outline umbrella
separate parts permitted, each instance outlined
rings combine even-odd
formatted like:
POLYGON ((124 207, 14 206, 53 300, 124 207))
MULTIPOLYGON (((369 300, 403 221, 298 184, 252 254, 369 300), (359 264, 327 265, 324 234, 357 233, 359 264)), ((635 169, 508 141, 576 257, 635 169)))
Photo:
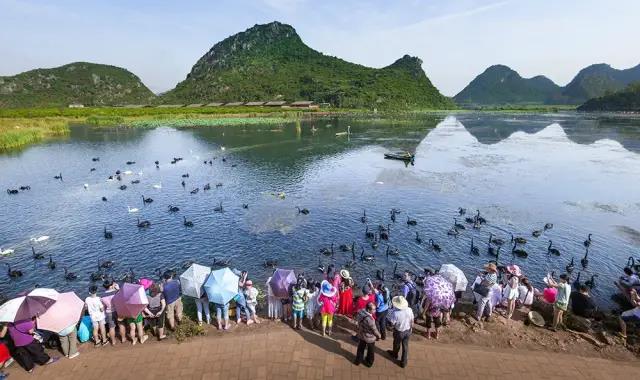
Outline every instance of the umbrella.
POLYGON ((425 297, 429 298, 433 307, 437 307, 443 309, 447 309, 451 307, 455 301, 455 295, 453 285, 444 277, 438 274, 426 278, 424 287, 425 297))
MULTIPOLYGON (((180 282, 183 295, 199 298, 203 295, 203 286, 208 277, 211 272, 211 268, 196 264, 192 264, 187 270, 180 275, 180 282)), ((237 281, 236 286, 237 288, 237 281)))
POLYGON ((124 283, 120 290, 112 297, 112 304, 119 318, 120 317, 126 317, 135 318, 143 311, 148 304, 148 300, 146 294, 142 285, 128 283, 124 283))
POLYGON ((274 296, 278 298, 287 298, 289 295, 289 288, 291 284, 297 282, 297 278, 293 270, 281 269, 276 269, 271 278, 270 283, 274 296))
POLYGON ((228 268, 223 268, 213 271, 211 271, 209 276, 203 286, 209 300, 211 302, 222 305, 226 304, 232 300, 238 293, 238 285, 239 277, 228 268))
POLYGON ((37 328, 57 333, 77 323, 80 319, 84 306, 84 302, 73 292, 60 293, 57 300, 47 311, 37 317, 37 328))
POLYGON ((20 320, 28 320, 35 316, 43 313, 57 301, 59 294, 56 290, 47 288, 36 288, 25 295, 9 300, 0 307, 0 322, 12 322, 20 320))
POLYGON ((452 283, 455 291, 465 291, 468 281, 466 277, 463 272, 459 268, 452 264, 443 264, 440 269, 438 273, 440 275, 452 283))

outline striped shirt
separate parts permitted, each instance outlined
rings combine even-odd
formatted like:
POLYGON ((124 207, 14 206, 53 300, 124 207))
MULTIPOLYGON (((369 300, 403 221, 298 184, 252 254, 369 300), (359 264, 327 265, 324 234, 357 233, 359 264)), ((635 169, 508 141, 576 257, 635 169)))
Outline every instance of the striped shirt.
POLYGON ((305 308, 305 303, 309 296, 309 293, 307 289, 303 288, 300 289, 295 291, 294 292, 292 296, 292 309, 296 311, 303 311, 305 308))

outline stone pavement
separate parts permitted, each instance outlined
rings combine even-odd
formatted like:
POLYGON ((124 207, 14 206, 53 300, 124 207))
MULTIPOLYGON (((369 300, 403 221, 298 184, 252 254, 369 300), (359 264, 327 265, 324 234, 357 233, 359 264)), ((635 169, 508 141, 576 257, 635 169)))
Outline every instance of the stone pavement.
POLYGON ((352 364, 356 347, 348 334, 336 334, 334 339, 326 338, 307 330, 295 331, 281 324, 246 333, 213 334, 209 336, 196 338, 181 344, 174 341, 154 342, 133 346, 129 344, 100 348, 84 345, 78 358, 71 360, 64 358, 51 366, 39 367, 30 375, 14 364, 9 370, 11 380, 30 379, 134 379, 138 380, 177 379, 266 379, 275 378, 298 379, 395 379, 399 378, 420 379, 480 378, 484 380, 509 378, 526 379, 626 379, 635 378, 640 371, 640 362, 622 362, 535 351, 501 350, 484 350, 480 347, 446 344, 418 339, 411 341, 408 368, 402 369, 389 360, 384 351, 392 346, 390 339, 378 342, 375 363, 372 369, 352 364))

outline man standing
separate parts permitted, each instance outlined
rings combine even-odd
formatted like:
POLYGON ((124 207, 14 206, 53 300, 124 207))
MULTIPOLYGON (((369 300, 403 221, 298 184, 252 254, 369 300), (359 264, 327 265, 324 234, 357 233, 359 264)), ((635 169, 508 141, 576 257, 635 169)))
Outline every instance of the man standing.
POLYGON ((404 281, 403 290, 403 298, 407 301, 408 305, 412 310, 415 317, 419 316, 420 295, 416 286, 411 277, 411 273, 405 272, 403 276, 403 283, 404 281))
POLYGON ((373 313, 375 313, 376 307, 374 303, 368 303, 365 308, 357 313, 355 318, 358 324, 358 331, 357 335, 359 342, 357 349, 357 354, 354 363, 356 365, 363 363, 368 367, 372 366, 374 362, 375 341, 381 337, 373 318, 373 313), (364 356, 365 348, 367 352, 366 359, 364 356))
POLYGON ((392 299, 393 308, 386 317, 388 321, 393 327, 393 350, 386 350, 394 360, 397 361, 401 345, 402 347, 402 356, 399 364, 402 368, 406 367, 408 359, 408 347, 409 341, 412 331, 412 326, 414 319, 414 314, 407 301, 404 296, 397 296, 392 299))
POLYGON ((163 293, 167 307, 166 312, 167 320, 171 329, 175 331, 176 323, 180 323, 182 318, 182 313, 183 307, 181 297, 180 282, 174 279, 172 271, 166 271, 163 275, 164 282, 163 285, 163 293))

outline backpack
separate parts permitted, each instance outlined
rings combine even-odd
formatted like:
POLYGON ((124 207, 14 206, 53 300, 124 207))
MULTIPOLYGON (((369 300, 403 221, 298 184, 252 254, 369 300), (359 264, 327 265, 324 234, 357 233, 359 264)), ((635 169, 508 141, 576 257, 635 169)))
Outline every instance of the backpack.
POLYGON ((419 294, 417 289, 414 283, 410 282, 406 282, 405 284, 409 287, 409 290, 407 294, 406 299, 408 303, 409 306, 414 306, 418 304, 419 302, 419 294))

